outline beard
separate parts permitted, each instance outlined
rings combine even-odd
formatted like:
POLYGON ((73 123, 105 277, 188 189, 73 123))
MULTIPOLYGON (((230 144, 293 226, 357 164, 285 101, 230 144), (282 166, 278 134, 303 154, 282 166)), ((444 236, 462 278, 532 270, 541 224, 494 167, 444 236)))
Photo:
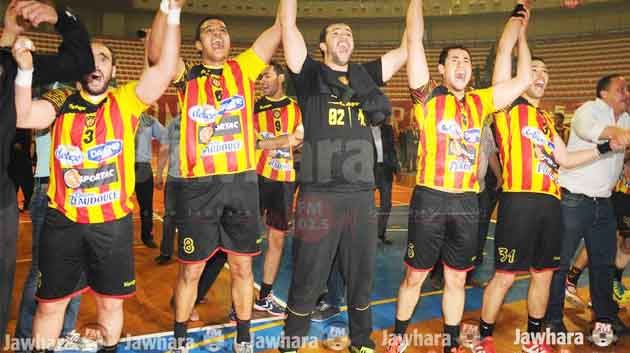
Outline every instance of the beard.
POLYGON ((108 80, 103 80, 103 82, 102 86, 98 87, 91 87, 90 82, 89 84, 88 77, 91 75, 87 75, 82 78, 80 82, 83 89, 89 94, 93 96, 98 96, 103 94, 108 90, 110 82, 111 82, 111 76, 108 80))

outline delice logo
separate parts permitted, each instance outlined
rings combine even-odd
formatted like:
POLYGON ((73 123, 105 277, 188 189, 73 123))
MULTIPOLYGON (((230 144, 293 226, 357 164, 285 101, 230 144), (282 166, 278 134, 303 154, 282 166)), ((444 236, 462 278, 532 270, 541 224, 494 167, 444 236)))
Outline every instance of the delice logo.
POLYGON ((74 166, 79 165, 83 163, 83 153, 78 147, 69 145, 59 145, 55 151, 55 157, 62 165, 69 166, 74 166))
POLYGON ((441 133, 446 134, 453 138, 459 138, 462 136, 462 132, 460 127, 459 126, 455 121, 451 120, 442 120, 438 125, 438 131, 441 133))

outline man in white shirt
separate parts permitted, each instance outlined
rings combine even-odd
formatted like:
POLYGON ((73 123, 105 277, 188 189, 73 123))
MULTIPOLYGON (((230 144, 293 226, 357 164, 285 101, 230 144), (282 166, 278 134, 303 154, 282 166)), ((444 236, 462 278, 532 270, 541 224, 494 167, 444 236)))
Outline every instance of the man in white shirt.
MULTIPOLYGON (((611 192, 622 170, 624 158, 624 153, 602 153, 602 157, 594 162, 569 170, 560 169, 560 184, 563 188, 562 211, 564 227, 560 269, 554 273, 546 319, 552 331, 561 332, 567 330, 562 321, 566 276, 571 260, 577 249, 580 239, 584 238, 589 257, 589 283, 596 323, 612 324, 613 331, 618 335, 627 333, 627 329, 617 316, 618 308, 612 298, 612 272, 616 250, 616 221, 611 200, 611 192)), ((630 117, 626 111, 628 91, 624 77, 616 74, 603 77, 597 84, 597 99, 584 103, 575 113, 568 145, 568 151, 582 150, 597 145, 601 153, 605 148, 607 140, 614 150, 628 145, 630 117)))

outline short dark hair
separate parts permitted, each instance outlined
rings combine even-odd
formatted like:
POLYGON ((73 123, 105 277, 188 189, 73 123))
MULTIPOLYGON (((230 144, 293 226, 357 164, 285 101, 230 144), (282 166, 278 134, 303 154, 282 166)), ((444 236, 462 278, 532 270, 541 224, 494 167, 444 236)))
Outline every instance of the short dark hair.
POLYGON ((319 37, 319 43, 325 43, 326 39, 327 32, 329 27, 330 27, 334 24, 331 23, 326 25, 321 29, 319 37))
MULTIPOLYGON (((329 28, 334 25, 337 24, 342 24, 342 22, 334 22, 336 23, 331 23, 326 25, 321 29, 319 37, 319 44, 327 42, 326 41, 326 36, 329 28)), ((319 49, 323 57, 324 55, 324 54, 323 50, 319 49)))
POLYGON ((92 43, 101 45, 105 47, 109 50, 112 55, 112 66, 116 66, 117 61, 117 57, 116 52, 112 49, 113 48, 105 43, 106 42, 100 41, 95 41, 92 43))
POLYGON ((469 49, 466 47, 462 45, 451 45, 453 46, 448 46, 442 49, 441 53, 440 54, 438 63, 442 65, 444 65, 448 56, 449 52, 452 50, 457 50, 457 49, 466 51, 469 55, 472 62, 472 55, 469 49))
POLYGON ((532 62, 535 61, 539 61, 543 63, 544 64, 545 64, 545 60, 541 57, 537 56, 532 56, 531 60, 532 62))
POLYGON ((201 32, 201 28, 203 24, 207 21, 212 20, 217 20, 223 22, 225 25, 225 23, 224 19, 218 16, 206 16, 199 22, 196 28, 195 35, 195 41, 199 41, 200 40, 201 32))
POLYGON ((596 94, 597 98, 602 98, 601 93, 601 91, 605 91, 609 89, 610 86, 612 81, 616 78, 621 77, 621 75, 616 73, 614 73, 605 76, 599 79, 597 83, 596 90, 596 94))
POLYGON ((270 61, 269 66, 272 67, 277 75, 285 75, 285 70, 283 66, 279 63, 275 61, 271 60, 273 61, 270 61))

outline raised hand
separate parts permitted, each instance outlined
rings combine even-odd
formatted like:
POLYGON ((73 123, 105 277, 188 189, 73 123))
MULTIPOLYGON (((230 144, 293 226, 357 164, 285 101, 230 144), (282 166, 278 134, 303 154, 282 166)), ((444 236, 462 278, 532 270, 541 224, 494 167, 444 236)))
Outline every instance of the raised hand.
POLYGON ((18 22, 18 12, 16 8, 18 1, 16 0, 11 0, 7 7, 5 12, 4 23, 4 31, 9 32, 17 36, 21 34, 25 30, 18 22))
POLYGON ((172 9, 183 9, 186 3, 186 0, 170 0, 169 4, 169 8, 172 9))
POLYGON ((34 43, 28 38, 20 35, 14 44, 12 49, 12 53, 17 63, 19 68, 23 70, 29 70, 33 69, 33 58, 32 53, 35 49, 34 43))
POLYGON ((57 13, 54 7, 34 0, 28 0, 26 1, 19 1, 16 5, 16 10, 19 15, 35 27, 37 27, 43 23, 48 23, 54 25, 57 23, 58 19, 57 13))

